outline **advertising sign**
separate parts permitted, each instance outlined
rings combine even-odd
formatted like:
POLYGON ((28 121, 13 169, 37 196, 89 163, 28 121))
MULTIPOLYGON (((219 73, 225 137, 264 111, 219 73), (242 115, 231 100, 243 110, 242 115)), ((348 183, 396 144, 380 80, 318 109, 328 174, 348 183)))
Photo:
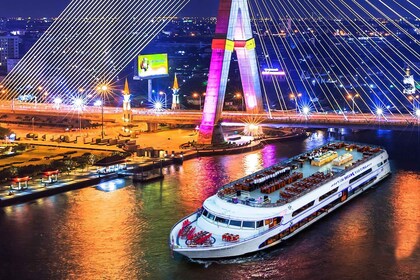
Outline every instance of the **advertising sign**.
POLYGON ((141 79, 147 79, 165 76, 169 75, 168 74, 168 59, 167 54, 150 54, 146 55, 138 55, 138 77, 141 79))

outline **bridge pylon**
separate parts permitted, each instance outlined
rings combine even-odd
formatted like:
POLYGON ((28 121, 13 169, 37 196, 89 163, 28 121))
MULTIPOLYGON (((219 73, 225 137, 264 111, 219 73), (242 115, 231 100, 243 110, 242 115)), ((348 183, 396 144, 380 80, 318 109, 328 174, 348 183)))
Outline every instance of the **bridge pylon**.
POLYGON ((220 127, 218 124, 222 112, 232 52, 235 51, 237 55, 244 98, 247 113, 259 113, 263 112, 263 106, 260 81, 255 48, 256 47, 252 32, 247 0, 220 0, 215 36, 212 42, 212 53, 202 119, 199 131, 198 144, 216 144, 224 141, 220 127))

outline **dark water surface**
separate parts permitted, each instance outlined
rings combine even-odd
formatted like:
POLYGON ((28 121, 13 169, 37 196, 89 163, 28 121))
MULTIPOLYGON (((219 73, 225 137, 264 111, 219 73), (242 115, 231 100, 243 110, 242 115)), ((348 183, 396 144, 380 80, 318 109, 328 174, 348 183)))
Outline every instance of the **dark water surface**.
POLYGON ((203 264, 193 263, 181 258, 172 259, 168 244, 168 234, 174 223, 184 216, 196 210, 208 196, 214 194, 219 186, 321 144, 332 138, 324 132, 320 132, 305 140, 268 145, 260 151, 237 155, 200 158, 187 161, 181 166, 167 167, 164 181, 141 186, 131 186, 129 181, 117 180, 111 183, 128 185, 113 192, 104 192, 92 187, 37 200, 33 202, 0 209, 0 279, 218 279, 420 279, 420 134, 385 131, 365 131, 344 136, 344 139, 383 145, 389 152, 393 175, 370 190, 284 243, 270 250, 239 258, 203 264))

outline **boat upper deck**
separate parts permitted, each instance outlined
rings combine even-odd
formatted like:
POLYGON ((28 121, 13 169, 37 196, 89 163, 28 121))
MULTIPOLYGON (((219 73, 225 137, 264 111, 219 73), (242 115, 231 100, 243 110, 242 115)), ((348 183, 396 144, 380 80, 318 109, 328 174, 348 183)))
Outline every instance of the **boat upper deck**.
POLYGON ((264 169, 228 184, 221 188, 217 193, 218 197, 228 202, 236 204, 244 204, 255 207, 277 207, 283 205, 300 197, 326 183, 340 176, 346 171, 348 171, 362 164, 383 151, 383 149, 375 146, 343 142, 333 142, 294 157, 288 160, 264 169))

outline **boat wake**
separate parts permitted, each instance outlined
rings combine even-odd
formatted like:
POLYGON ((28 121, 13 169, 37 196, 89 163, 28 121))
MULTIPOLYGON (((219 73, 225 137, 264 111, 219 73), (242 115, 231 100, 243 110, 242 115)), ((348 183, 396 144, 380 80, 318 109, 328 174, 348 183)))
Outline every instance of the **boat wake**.
POLYGON ((202 265, 206 268, 210 267, 212 264, 223 265, 240 264, 259 261, 262 261, 266 259, 271 257, 270 252, 256 252, 256 253, 246 256, 232 258, 218 259, 213 260, 195 259, 190 259, 191 262, 196 263, 202 265))

